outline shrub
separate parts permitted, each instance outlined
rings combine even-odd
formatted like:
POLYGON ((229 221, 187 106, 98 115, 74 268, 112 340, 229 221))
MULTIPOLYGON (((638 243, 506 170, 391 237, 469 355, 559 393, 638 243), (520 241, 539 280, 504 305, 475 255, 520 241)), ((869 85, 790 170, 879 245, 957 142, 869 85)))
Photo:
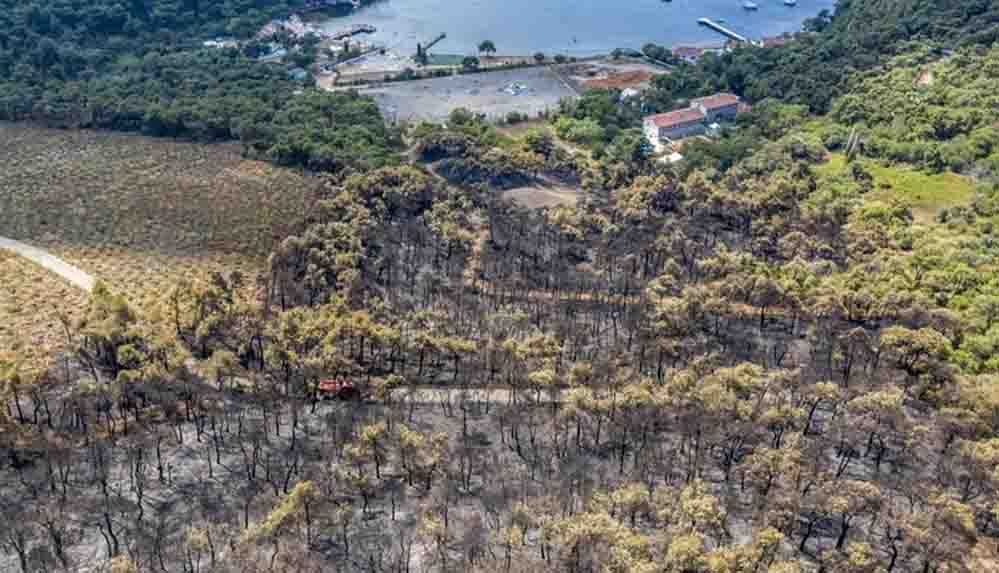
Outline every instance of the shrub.
POLYGON ((556 131, 559 136, 565 140, 580 144, 586 144, 591 145, 603 140, 606 134, 604 129, 593 119, 577 119, 563 116, 558 119, 555 126, 556 131))

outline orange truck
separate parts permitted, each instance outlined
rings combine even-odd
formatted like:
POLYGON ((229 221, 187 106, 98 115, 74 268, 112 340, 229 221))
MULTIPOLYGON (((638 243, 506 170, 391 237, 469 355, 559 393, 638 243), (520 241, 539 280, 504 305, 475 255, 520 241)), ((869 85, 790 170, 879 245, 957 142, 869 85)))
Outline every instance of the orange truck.
POLYGON ((351 401, 360 399, 361 394, 358 388, 350 381, 343 378, 322 379, 318 385, 318 394, 320 399, 327 400, 332 400, 351 401))

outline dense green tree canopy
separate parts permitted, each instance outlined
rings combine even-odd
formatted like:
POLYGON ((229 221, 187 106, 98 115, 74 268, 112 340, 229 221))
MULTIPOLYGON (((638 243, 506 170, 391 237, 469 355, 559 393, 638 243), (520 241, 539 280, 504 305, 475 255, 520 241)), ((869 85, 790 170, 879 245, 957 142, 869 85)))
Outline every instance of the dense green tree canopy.
POLYGON ((298 0, 227 0, 219 2, 154 0, 73 2, 67 1, 25 3, 2 0, 0 10, 0 120, 37 120, 60 126, 91 127, 206 140, 242 139, 251 152, 287 164, 327 170, 383 163, 397 139, 386 130, 378 110, 370 100, 351 94, 318 94, 308 90, 310 82, 293 80, 282 65, 256 63, 235 48, 203 49, 201 41, 218 36, 247 38, 273 17, 285 16, 304 3, 298 0))

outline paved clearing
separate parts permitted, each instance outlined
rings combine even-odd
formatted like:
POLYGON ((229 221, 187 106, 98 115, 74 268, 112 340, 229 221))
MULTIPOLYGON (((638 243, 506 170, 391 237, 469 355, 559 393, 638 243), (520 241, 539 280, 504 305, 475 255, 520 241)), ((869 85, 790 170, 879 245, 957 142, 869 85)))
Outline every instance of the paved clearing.
POLYGON ((395 83, 359 90, 364 94, 373 96, 384 114, 391 121, 421 121, 443 122, 454 109, 464 108, 496 120, 514 111, 534 116, 543 111, 555 109, 561 99, 576 96, 575 92, 546 66, 519 69, 452 76, 430 79, 395 83))
POLYGON ((16 240, 0 237, 0 248, 10 251, 60 276, 79 288, 89 292, 93 289, 96 280, 84 271, 60 259, 41 249, 16 240))

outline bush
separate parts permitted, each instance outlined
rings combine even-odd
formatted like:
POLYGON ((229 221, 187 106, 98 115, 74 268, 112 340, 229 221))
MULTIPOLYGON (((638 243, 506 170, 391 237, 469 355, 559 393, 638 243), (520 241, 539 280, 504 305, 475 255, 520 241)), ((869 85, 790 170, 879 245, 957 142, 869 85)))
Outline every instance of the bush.
POLYGON ((462 61, 462 68, 467 71, 474 71, 479 69, 480 63, 479 58, 472 56, 467 56, 462 61))
POLYGON ((604 140, 606 136, 605 130, 593 119, 579 119, 563 116, 558 119, 555 125, 556 133, 563 139, 580 144, 592 145, 604 140))
POLYGON ((505 120, 507 124, 514 125, 520 123, 525 122, 529 120, 529 115, 515 111, 511 111, 506 115, 505 120))
POLYGON ((451 131, 438 130, 420 137, 416 147, 417 156, 423 161, 432 162, 446 158, 466 156, 475 146, 474 139, 464 134, 451 131))

